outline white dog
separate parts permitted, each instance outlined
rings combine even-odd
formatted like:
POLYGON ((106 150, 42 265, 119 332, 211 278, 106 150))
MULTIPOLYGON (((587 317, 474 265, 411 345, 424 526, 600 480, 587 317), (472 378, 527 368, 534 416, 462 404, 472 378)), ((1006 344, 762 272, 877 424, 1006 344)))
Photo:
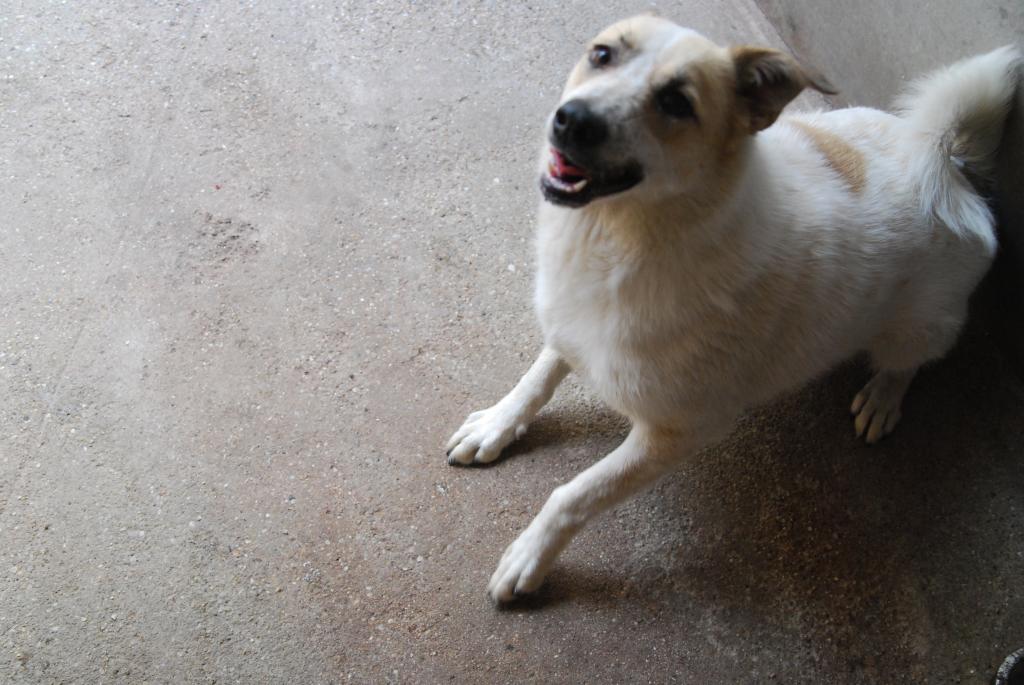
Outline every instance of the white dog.
POLYGON ((545 200, 539 210, 536 308, 547 344, 536 362, 509 395, 488 409, 471 414, 449 442, 449 463, 489 462, 522 433, 570 369, 576 370, 609 405, 632 420, 632 429, 621 446, 553 493, 532 523, 506 550, 488 585, 491 598, 501 602, 537 589, 558 554, 589 519, 642 489, 709 442, 722 438, 743 411, 806 382, 859 351, 868 350, 877 373, 852 402, 856 433, 872 443, 889 433, 899 419, 901 400, 918 367, 947 353, 965 320, 968 297, 989 266, 997 247, 990 210, 965 177, 986 178, 1017 81, 1021 56, 1009 47, 964 61, 922 80, 903 101, 899 117, 865 107, 776 119, 785 105, 807 86, 828 93, 831 86, 779 51, 750 47, 725 48, 664 19, 645 16, 619 22, 598 35, 571 74, 560 104, 548 122, 541 183, 545 200))

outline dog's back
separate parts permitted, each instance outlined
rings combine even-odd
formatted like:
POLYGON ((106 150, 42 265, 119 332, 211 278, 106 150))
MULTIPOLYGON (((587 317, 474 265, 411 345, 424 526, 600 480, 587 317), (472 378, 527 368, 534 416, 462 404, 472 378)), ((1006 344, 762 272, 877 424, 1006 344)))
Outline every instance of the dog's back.
POLYGON ((996 247, 991 216, 982 197, 964 178, 961 167, 967 165, 981 174, 1008 107, 1018 56, 1006 48, 956 65, 922 82, 901 117, 865 107, 785 117, 757 136, 731 208, 723 208, 724 220, 714 227, 657 225, 656 221, 685 221, 685 213, 582 211, 542 206, 539 239, 538 310, 547 335, 615 408, 631 416, 662 420, 712 406, 729 414, 800 384, 854 353, 867 349, 881 368, 908 368, 945 354, 966 316, 967 297, 990 263, 996 247))
POLYGON ((557 555, 586 521, 644 487, 728 430, 741 410, 808 380, 857 350, 869 350, 876 373, 853 401, 854 427, 870 444, 889 433, 899 419, 902 398, 919 366, 946 353, 965 319, 967 299, 996 250, 991 213, 965 174, 984 180, 1017 79, 1020 57, 1008 48, 963 62, 924 80, 907 99, 900 117, 862 108, 776 120, 786 104, 807 86, 831 93, 829 84, 777 50, 747 46, 724 48, 664 19, 638 16, 599 33, 576 67, 550 121, 541 177, 536 304, 547 346, 517 386, 496 405, 471 415, 448 444, 452 463, 489 462, 523 430, 571 367, 608 403, 633 420, 630 435, 617 449, 554 492, 531 525, 506 549, 488 587, 498 602, 535 589, 557 555))

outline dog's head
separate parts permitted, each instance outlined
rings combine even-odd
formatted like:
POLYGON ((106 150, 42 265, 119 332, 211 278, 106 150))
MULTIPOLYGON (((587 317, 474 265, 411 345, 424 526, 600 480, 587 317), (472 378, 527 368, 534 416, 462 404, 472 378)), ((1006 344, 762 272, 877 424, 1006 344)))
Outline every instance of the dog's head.
POLYGON ((696 181, 711 183, 728 168, 747 138, 772 124, 787 103, 808 86, 827 93, 835 92, 825 80, 806 71, 790 56, 772 49, 752 47, 722 48, 691 30, 654 16, 640 16, 614 24, 594 38, 569 78, 560 103, 551 116, 547 128, 548 149, 545 154, 541 185, 546 200, 556 204, 578 208, 601 198, 614 198, 641 193, 648 197, 701 191, 696 181))

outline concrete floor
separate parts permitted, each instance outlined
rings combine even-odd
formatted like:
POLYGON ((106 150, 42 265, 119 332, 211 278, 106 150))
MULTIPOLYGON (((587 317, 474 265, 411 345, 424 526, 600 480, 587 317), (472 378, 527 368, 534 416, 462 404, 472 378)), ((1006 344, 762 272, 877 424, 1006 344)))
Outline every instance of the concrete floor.
MULTIPOLYGON (((594 31, 645 3, 346 3, 344 8, 222 2, 48 3, 8 0, 0 11, 0 432, 0 681, 17 683, 382 682, 987 683, 1004 655, 1024 644, 1023 390, 978 324, 951 358, 919 377, 897 434, 873 450, 855 443, 846 407, 867 373, 858 362, 744 420, 732 438, 583 533, 562 558, 538 597, 506 611, 494 610, 483 591, 496 559, 552 489, 616 445, 626 426, 577 385, 566 385, 511 457, 488 469, 447 467, 441 445, 468 412, 500 398, 528 365, 540 343, 530 304, 538 129, 581 45, 594 31)), ((661 11, 722 41, 782 44, 752 0, 661 3, 661 11)))

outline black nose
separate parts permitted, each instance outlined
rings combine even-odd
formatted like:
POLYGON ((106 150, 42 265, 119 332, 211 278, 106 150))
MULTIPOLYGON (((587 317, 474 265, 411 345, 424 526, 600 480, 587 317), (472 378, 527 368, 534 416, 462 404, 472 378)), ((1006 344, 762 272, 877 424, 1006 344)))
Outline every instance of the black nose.
POLYGON ((604 142, 608 135, 608 128, 603 119, 595 113, 584 100, 574 99, 562 105, 555 113, 552 126, 553 134, 556 143, 570 147, 592 147, 604 142))

